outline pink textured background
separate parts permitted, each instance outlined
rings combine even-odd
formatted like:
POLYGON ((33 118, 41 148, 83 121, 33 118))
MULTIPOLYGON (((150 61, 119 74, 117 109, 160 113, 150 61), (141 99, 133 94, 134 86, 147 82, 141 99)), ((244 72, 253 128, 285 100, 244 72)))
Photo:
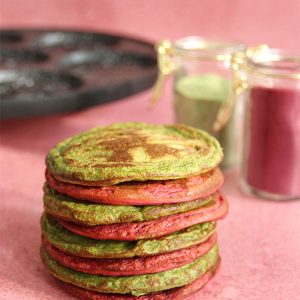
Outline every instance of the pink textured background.
MULTIPOLYGON (((156 123, 169 123, 173 121, 169 91, 154 111, 146 110, 150 92, 145 92, 116 103, 101 106, 76 113, 24 120, 2 122, 1 127, 0 178, 1 195, 0 206, 0 299, 41 299, 74 299, 63 291, 43 268, 38 255, 40 239, 39 219, 42 209, 42 190, 45 154, 55 143, 68 136, 94 126, 120 121, 142 121, 156 123)), ((180 1, 128 0, 115 1, 87 0, 18 1, 14 0, 0 0, 0 26, 62 26, 113 31, 130 34, 156 40, 166 37, 175 38, 192 34, 236 39, 252 44, 266 42, 273 46, 300 49, 300 1, 200 1, 184 0, 180 1)), ((221 271, 211 283, 199 293, 189 299, 224 300, 295 300, 300 298, 300 202, 275 203, 244 196, 238 189, 238 171, 233 171, 226 174, 224 192, 230 201, 230 213, 226 219, 219 224, 219 238, 223 262, 221 271)))
POLYGON ((113 31, 127 33, 155 40, 168 37, 172 39, 190 35, 202 35, 212 38, 219 38, 239 40, 252 44, 267 43, 274 47, 286 47, 300 50, 300 28, 299 24, 300 12, 300 1, 296 0, 222 0, 143 0, 38 0, 0 0, 0 26, 63 26, 113 31))

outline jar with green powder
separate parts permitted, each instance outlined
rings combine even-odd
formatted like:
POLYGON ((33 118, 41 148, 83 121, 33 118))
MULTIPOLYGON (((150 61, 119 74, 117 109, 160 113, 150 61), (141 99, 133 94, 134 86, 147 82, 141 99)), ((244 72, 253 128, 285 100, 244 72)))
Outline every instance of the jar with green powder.
POLYGON ((205 40, 199 37, 188 37, 171 42, 166 40, 162 41, 158 47, 158 61, 160 73, 157 83, 154 90, 154 98, 158 96, 166 75, 174 74, 173 89, 173 104, 175 112, 175 119, 176 123, 182 123, 202 129, 214 135, 220 142, 224 151, 224 159, 222 167, 227 169, 236 165, 239 158, 238 130, 242 127, 238 125, 239 120, 239 108, 234 106, 231 116, 222 129, 216 127, 216 121, 220 112, 222 107, 225 107, 227 102, 233 102, 232 98, 236 96, 233 85, 233 73, 231 67, 232 58, 235 53, 246 50, 246 45, 235 43, 205 40))

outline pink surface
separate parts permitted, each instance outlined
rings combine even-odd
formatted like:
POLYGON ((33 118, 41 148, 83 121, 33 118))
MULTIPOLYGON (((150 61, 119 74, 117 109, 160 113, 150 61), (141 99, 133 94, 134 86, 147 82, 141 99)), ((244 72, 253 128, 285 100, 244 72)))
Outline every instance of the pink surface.
POLYGON ((260 43, 267 43, 273 47, 282 47, 300 50, 300 28, 299 24, 300 14, 300 0, 253 0, 249 1, 233 0, 222 1, 218 0, 128 0, 11 0, 0 0, 0 26, 12 27, 31 26, 57 27, 62 26, 121 32, 148 38, 154 40, 165 38, 177 38, 189 35, 201 35, 212 38, 218 38, 238 40, 254 45, 260 43))
MULTIPOLYGON (((42 186, 44 179, 44 158, 47 151, 58 141, 72 134, 100 124, 107 124, 112 122, 133 120, 160 123, 173 121, 169 101, 165 98, 154 111, 147 110, 147 102, 150 94, 146 92, 119 102, 102 106, 73 114, 6 122, 2 124, 1 154, 0 159, 1 171, 0 175, 1 195, 0 209, 1 213, 0 224, 0 238, 1 242, 0 255, 1 262, 0 273, 0 299, 74 299, 62 290, 55 280, 51 278, 41 264, 39 257, 40 232, 39 220, 42 210, 42 186)), ((282 203, 270 202, 247 197, 241 194, 238 187, 238 176, 236 172, 226 173, 224 192, 229 200, 230 212, 227 218, 219 224, 219 240, 223 261, 220 274, 199 293, 189 299, 224 300, 230 299, 245 300, 263 299, 282 300, 297 300, 300 293, 300 229, 300 202, 290 202, 282 203)))
MULTIPOLYGON (((156 123, 169 123, 173 121, 168 94, 153 112, 146 109, 149 96, 147 92, 126 100, 76 113, 42 118, 3 122, 1 130, 0 170, 0 185, 1 189, 0 214, 0 299, 16 300, 21 299, 31 300, 36 299, 74 299, 62 290, 43 268, 39 258, 40 231, 39 226, 39 218, 42 211, 42 186, 44 179, 44 159, 46 152, 60 140, 75 133, 100 124, 107 124, 118 121, 142 121, 156 123)), ((0 26, 62 26, 113 31, 130 34, 156 40, 167 37, 174 38, 195 34, 214 38, 218 37, 236 39, 252 44, 265 42, 273 46, 300 49, 300 0, 274 1, 256 1, 182 0, 166 1, 150 0, 145 1, 135 0, 48 0, 32 1, 0 0, 0 26)), ((300 298, 300 202, 279 203, 264 201, 242 195, 239 190, 237 171, 226 174, 224 191, 229 200, 230 212, 227 218, 219 224, 219 239, 223 261, 220 273, 216 277, 205 289, 189 299, 224 300, 295 300, 300 298)))

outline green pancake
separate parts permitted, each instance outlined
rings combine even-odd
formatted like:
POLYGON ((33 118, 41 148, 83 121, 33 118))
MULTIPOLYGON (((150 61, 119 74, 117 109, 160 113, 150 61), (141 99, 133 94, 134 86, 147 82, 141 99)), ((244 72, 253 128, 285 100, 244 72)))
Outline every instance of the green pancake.
POLYGON ((204 274, 216 264, 219 260, 217 243, 207 254, 187 265, 160 273, 149 274, 145 275, 125 276, 118 277, 95 275, 87 274, 69 269, 63 266, 50 257, 45 250, 41 249, 41 254, 43 262, 48 269, 54 276, 63 281, 90 290, 106 293, 131 294, 135 296, 171 289, 172 288, 184 286, 192 282, 204 274))
POLYGON ((183 125, 152 125, 131 122, 111 125, 106 127, 99 127, 72 137, 60 143, 48 153, 46 162, 49 170, 52 175, 61 181, 85 185, 111 185, 128 181, 163 180, 182 178, 205 172, 214 168, 220 163, 223 157, 222 150, 217 140, 204 131, 183 125))
POLYGON ((160 254, 182 249, 198 244, 204 241, 215 232, 216 228, 215 222, 209 222, 195 225, 181 231, 159 238, 149 240, 131 241, 117 241, 97 240, 77 235, 67 230, 54 218, 48 215, 43 215, 41 220, 42 234, 50 243, 60 250, 66 253, 77 256, 96 258, 126 258, 139 257, 160 254))
POLYGON ((112 205, 100 204, 84 201, 80 201, 57 192, 45 184, 44 187, 44 196, 43 198, 45 211, 50 214, 61 219, 79 224, 88 225, 88 226, 112 224, 126 222, 135 222, 151 220, 196 209, 205 205, 214 200, 213 194, 205 198, 187 202, 175 204, 148 206, 112 205))

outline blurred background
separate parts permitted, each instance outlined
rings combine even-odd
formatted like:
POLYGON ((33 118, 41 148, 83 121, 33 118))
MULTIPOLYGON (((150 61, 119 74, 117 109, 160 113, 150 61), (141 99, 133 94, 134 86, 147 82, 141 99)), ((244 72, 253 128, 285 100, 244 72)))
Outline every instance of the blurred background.
MULTIPOLYGON (((41 299, 45 300, 70 299, 49 277, 42 266, 39 257, 40 234, 39 221, 42 210, 42 187, 44 182, 45 158, 48 151, 61 140, 93 127, 117 122, 140 121, 151 123, 175 123, 175 115, 172 87, 168 83, 154 110, 149 110, 150 88, 156 76, 155 52, 150 44, 154 64, 152 81, 147 90, 124 98, 120 101, 90 107, 83 110, 22 118, 9 118, 0 122, 0 212, 0 257, 1 261, 0 276, 0 299, 41 299)), ((252 46, 264 43, 273 48, 283 48, 300 53, 300 0, 106 0, 0 0, 0 29, 62 29, 104 32, 135 38, 155 43, 167 38, 173 41, 183 37, 195 35, 210 39, 236 41, 252 46)), ((223 260, 223 270, 217 281, 203 292, 204 299, 211 300, 246 299, 250 300, 263 299, 268 300, 299 299, 299 269, 294 262, 300 261, 299 243, 300 202, 284 201, 280 203, 273 201, 261 201, 255 196, 246 196, 239 188, 240 174, 238 170, 240 166, 235 164, 235 170, 226 172, 223 190, 230 201, 230 213, 219 229, 223 260)), ((294 94, 282 97, 281 90, 275 90, 279 105, 273 105, 273 116, 266 118, 270 110, 267 106, 266 113, 258 104, 257 113, 262 111, 263 117, 258 119, 273 124, 272 118, 277 115, 281 120, 283 108, 287 111, 283 131, 278 133, 276 126, 270 128, 275 132, 273 141, 283 141, 277 154, 272 145, 252 148, 263 150, 261 157, 268 158, 273 151, 272 160, 288 169, 290 177, 274 171, 272 163, 269 174, 274 187, 273 173, 291 190, 298 198, 300 193, 300 133, 300 87, 298 79, 292 87, 294 94)), ((47 80, 55 77, 45 77, 45 84, 22 75, 17 85, 4 64, 6 59, 10 68, 11 60, 6 58, 22 50, 12 37, 12 48, 17 51, 9 53, 1 43, 3 62, 0 54, 0 93, 11 95, 17 104, 24 91, 15 92, 19 86, 25 85, 24 90, 36 87, 47 88, 47 80)), ((0 103, 7 106, 13 114, 18 109, 22 113, 22 106, 10 106, 11 102, 3 97, 0 103)), ((273 96, 267 97, 263 93, 257 96, 257 103, 262 104, 261 97, 273 104, 273 96)), ((90 72, 83 68, 76 70, 86 79, 90 72)), ((42 93, 39 108, 50 102, 42 93)), ((20 71, 19 63, 12 62, 12 68, 15 73, 20 71)), ((96 83, 107 79, 106 74, 96 76, 96 83)), ((37 101, 34 90, 33 96, 21 101, 26 105, 28 100, 37 101)), ((55 46, 44 50, 55 57, 55 46)), ((265 141, 264 131, 258 128, 262 138, 256 142, 265 141)), ((39 63, 47 68, 47 56, 43 63, 43 55, 39 63)), ((47 92, 56 92, 56 86, 52 84, 47 92)), ((257 179, 260 172, 258 168, 252 175, 257 179)), ((185 116, 196 110, 192 105, 185 116)), ((124 75, 132 74, 123 66, 124 75)), ((232 150, 235 159, 240 153, 232 150)), ((217 78, 205 77, 209 82, 217 78)), ((240 146, 241 140, 232 144, 240 146)), ((218 100, 222 97, 216 97, 208 100, 218 100)), ((243 128, 240 123, 235 129, 243 128)), ((197 100, 198 95, 190 95, 197 100)), ((57 102, 64 106, 67 102, 57 102)), ((63 54, 65 49, 59 49, 63 54)), ((83 97, 84 102, 89 98, 83 97)))
POLYGON ((276 47, 292 49, 300 49, 300 28, 299 24, 300 12, 300 0, 255 0, 251 1, 243 0, 166 0, 162 1, 156 0, 141 1, 137 0, 30 0, 23 1, 18 0, 0 0, 0 27, 66 27, 124 33, 156 41, 165 38, 175 39, 189 35, 201 35, 211 38, 219 38, 231 40, 238 40, 253 45, 260 43, 267 43, 272 47, 276 47))

